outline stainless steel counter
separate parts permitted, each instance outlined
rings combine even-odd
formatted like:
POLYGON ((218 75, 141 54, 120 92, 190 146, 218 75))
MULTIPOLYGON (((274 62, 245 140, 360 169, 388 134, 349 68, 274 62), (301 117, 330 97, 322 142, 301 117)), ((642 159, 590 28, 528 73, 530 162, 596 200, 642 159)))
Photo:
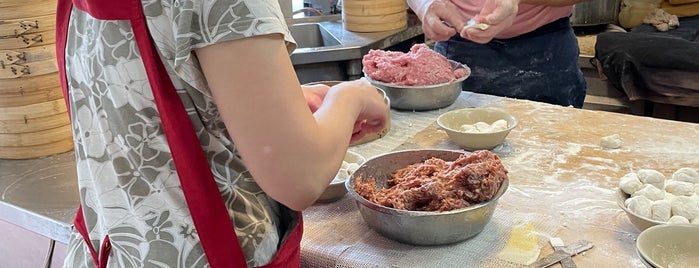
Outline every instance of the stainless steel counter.
MULTIPOLYGON (((24 160, 14 160, 0 159, 0 220, 19 226, 62 243, 67 243, 70 234, 73 218, 79 204, 79 199, 77 183, 77 173, 75 167, 74 153, 70 152, 53 156, 36 159, 24 160)), ((344 29, 339 15, 325 17, 320 20, 313 18, 289 21, 289 23, 319 23, 330 32, 341 42, 342 46, 318 48, 305 48, 297 49, 291 56, 294 65, 302 65, 308 63, 347 61, 360 64, 354 67, 354 72, 361 71, 361 57, 371 49, 383 49, 418 36, 422 34, 422 30, 417 20, 411 20, 409 27, 403 30, 369 33, 361 33, 351 32, 344 29)))
MULTIPOLYGON (((367 33, 353 32, 345 29, 341 20, 332 20, 316 22, 333 35, 341 44, 336 46, 299 48, 292 53, 291 58, 294 65, 297 65, 322 62, 328 62, 352 60, 359 60, 371 49, 383 49, 410 39, 423 34, 421 26, 416 19, 411 19, 407 28, 400 30, 367 33)), ((294 23, 305 23, 303 21, 294 23)))
MULTIPOLYGON (((361 58, 372 49, 383 49, 407 51, 412 43, 421 43, 425 41, 420 22, 415 15, 409 15, 407 28, 400 30, 366 33, 349 31, 344 28, 340 15, 331 15, 329 16, 310 17, 299 19, 288 20, 287 24, 291 27, 299 26, 310 23, 319 25, 322 30, 332 36, 335 42, 318 46, 298 47, 291 55, 291 59, 300 82, 305 83, 336 80, 340 81, 356 79, 363 76, 361 58)), ((296 40, 300 42, 306 40, 296 40)))
POLYGON ((11 223, 42 235, 61 243, 67 244, 73 218, 79 204, 79 199, 74 155, 73 151, 66 153, 42 158, 26 160, 12 160, 0 159, 0 220, 11 223))

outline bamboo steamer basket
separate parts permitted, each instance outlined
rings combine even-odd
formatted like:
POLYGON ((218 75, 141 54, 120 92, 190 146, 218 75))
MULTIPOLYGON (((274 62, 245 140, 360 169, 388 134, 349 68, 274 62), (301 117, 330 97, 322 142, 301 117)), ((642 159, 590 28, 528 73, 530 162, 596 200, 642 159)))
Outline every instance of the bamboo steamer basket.
POLYGON ((50 15, 55 17, 57 2, 56 0, 47 0, 43 1, 35 0, 29 0, 25 1, 17 0, 2 0, 0 3, 0 21, 16 19, 23 19, 34 18, 38 16, 50 15))
POLYGON ((34 0, 3 0, 0 4, 0 158, 9 159, 27 159, 67 152, 73 149, 72 128, 62 93, 56 60, 55 45, 55 11, 56 1, 34 0))
POLYGON ((408 19, 407 14, 407 6, 405 1, 387 0, 346 0, 342 2, 342 16, 344 28, 350 31, 361 32, 375 32, 397 30, 406 28, 408 19))
POLYGON ((32 18, 13 19, 5 20, 0 20, 0 38, 4 38, 15 37, 27 33, 35 33, 40 31, 55 30, 55 15, 45 15, 32 18))

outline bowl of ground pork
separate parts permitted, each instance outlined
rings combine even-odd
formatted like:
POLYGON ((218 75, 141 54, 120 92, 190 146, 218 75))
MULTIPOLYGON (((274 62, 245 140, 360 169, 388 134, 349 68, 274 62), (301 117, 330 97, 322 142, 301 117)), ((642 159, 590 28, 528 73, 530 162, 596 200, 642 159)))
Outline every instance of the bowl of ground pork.
POLYGON ((387 238, 403 243, 422 246, 451 244, 466 240, 479 234, 490 221, 495 211, 498 200, 506 191, 508 187, 507 171, 497 155, 487 150, 470 152, 451 150, 438 150, 426 149, 390 152, 370 158, 355 171, 345 183, 349 195, 353 197, 364 221, 369 227, 387 238))
POLYGON ((461 93, 463 81, 468 78, 471 72, 470 68, 464 64, 448 59, 430 48, 424 44, 416 44, 406 53, 395 51, 371 50, 362 58, 363 71, 367 80, 377 87, 385 91, 390 100, 391 108, 402 110, 415 110, 419 111, 439 109, 453 104, 461 93))

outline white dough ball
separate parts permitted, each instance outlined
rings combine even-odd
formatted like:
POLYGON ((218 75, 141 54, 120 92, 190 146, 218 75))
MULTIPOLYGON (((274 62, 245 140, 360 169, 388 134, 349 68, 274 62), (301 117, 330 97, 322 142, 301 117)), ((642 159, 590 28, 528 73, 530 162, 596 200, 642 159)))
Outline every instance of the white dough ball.
POLYGON ((659 189, 654 186, 650 184, 644 184, 643 188, 635 192, 631 195, 632 197, 637 196, 644 196, 653 201, 658 200, 665 199, 666 194, 663 190, 659 189))
POLYGON ((617 134, 613 134, 613 135, 606 136, 601 138, 600 144, 602 148, 607 149, 617 149, 621 147, 622 145, 622 141, 621 137, 617 134))
POLYGON ((478 122, 474 124, 475 127, 479 132, 484 133, 492 132, 492 128, 490 124, 483 122, 478 122))
POLYGON ((673 180, 694 183, 699 183, 699 174, 696 169, 684 167, 686 168, 681 168, 674 172, 671 177, 673 180))
POLYGON ((665 185, 665 191, 668 193, 679 196, 690 196, 695 193, 694 188, 695 187, 694 183, 687 182, 683 181, 669 180, 665 185))
POLYGON ((492 127, 494 131, 499 131, 506 130, 508 127, 508 122, 502 119, 499 119, 492 123, 492 127))
POLYGON ((477 128, 474 125, 470 124, 465 124, 460 127, 461 131, 471 133, 477 133, 479 132, 477 128))
POLYGON ((691 194, 693 195, 688 196, 693 200, 699 205, 699 195, 695 194, 691 194))
POLYGON ((651 205, 651 219, 664 222, 668 221, 671 216, 671 202, 667 200, 656 200, 658 201, 653 201, 651 205))
POLYGON ((626 200, 625 203, 628 209, 634 213, 642 217, 651 218, 651 209, 652 201, 643 195, 638 195, 640 196, 631 197, 626 200))
POLYGON ((693 219, 699 217, 699 206, 696 201, 691 198, 687 196, 677 196, 671 200, 671 212, 673 216, 682 216, 688 219, 693 219))
POLYGON ((675 215, 668 220, 668 224, 689 224, 689 220, 683 216, 675 215))
POLYGON ((636 172, 641 182, 645 184, 650 184, 658 188, 659 189, 664 189, 664 186, 666 178, 663 174, 656 170, 650 169, 641 169, 636 172))
POLYGON ((690 221, 691 224, 695 224, 699 225, 699 217, 691 220, 690 221))
POLYGON ((625 175, 620 179, 619 186, 621 190, 630 195, 643 188, 643 185, 639 179, 637 175, 637 174, 632 172, 625 175))

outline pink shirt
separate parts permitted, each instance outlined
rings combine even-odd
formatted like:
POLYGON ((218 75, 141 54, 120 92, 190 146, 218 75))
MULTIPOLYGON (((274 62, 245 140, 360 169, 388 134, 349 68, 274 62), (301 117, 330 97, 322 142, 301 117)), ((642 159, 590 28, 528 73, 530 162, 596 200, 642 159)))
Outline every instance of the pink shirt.
MULTIPOLYGON (((572 12, 573 6, 566 6, 558 7, 524 4, 520 4, 517 16, 512 26, 495 36, 498 39, 506 39, 530 32, 544 25, 564 17, 569 16, 572 12)), ((453 2, 459 9, 465 21, 478 15, 485 0, 476 0, 460 1, 454 0, 453 2)))

